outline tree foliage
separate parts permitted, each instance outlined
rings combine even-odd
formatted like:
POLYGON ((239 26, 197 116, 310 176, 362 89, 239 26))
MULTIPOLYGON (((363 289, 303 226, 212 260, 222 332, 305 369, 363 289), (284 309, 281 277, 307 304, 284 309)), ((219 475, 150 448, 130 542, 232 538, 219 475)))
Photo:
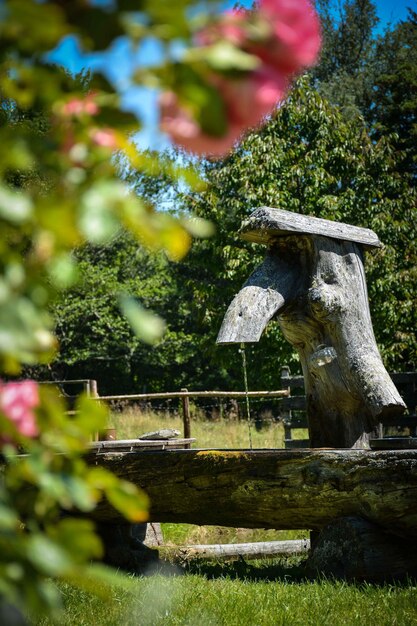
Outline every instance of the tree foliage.
MULTIPOLYGON (((208 191, 193 197, 190 206, 197 215, 212 215, 219 229, 216 241, 196 242, 186 264, 197 263, 199 268, 206 266, 207 281, 191 280, 195 294, 194 299, 205 312, 205 337, 212 342, 221 320, 225 306, 250 273, 263 251, 257 246, 240 242, 237 234, 241 220, 255 207, 265 205, 372 228, 377 232, 385 245, 383 249, 367 259, 369 293, 376 336, 388 365, 392 369, 412 368, 416 360, 414 292, 416 273, 416 235, 413 226, 416 208, 416 196, 409 186, 409 181, 398 173, 396 155, 389 142, 382 140, 376 144, 371 140, 361 124, 356 125, 346 121, 338 109, 330 104, 304 82, 298 87, 265 127, 249 136, 224 163, 207 165, 208 191), (209 280, 209 273, 215 273, 215 280, 209 280)), ((257 387, 277 381, 277 368, 290 359, 290 354, 272 327, 266 344, 252 350, 260 356, 253 356, 251 369, 256 373, 252 385, 257 387)), ((217 355, 231 349, 224 347, 216 349, 217 355)))
POLYGON ((378 139, 389 134, 394 135, 390 140, 398 153, 401 171, 412 174, 412 181, 415 185, 417 169, 417 156, 416 152, 417 138, 417 13, 410 9, 408 19, 400 23, 391 31, 386 32, 384 36, 380 38, 375 48, 376 66, 372 104, 366 115, 371 128, 373 137, 378 139))

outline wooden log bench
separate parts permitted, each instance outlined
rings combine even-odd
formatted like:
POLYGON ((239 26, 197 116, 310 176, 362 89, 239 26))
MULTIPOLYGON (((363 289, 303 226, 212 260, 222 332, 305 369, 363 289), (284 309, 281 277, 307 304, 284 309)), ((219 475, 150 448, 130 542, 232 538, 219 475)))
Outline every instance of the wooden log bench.
MULTIPOLYGON (((416 539, 417 535, 417 450, 389 451, 345 450, 180 450, 90 453, 89 462, 101 465, 136 484, 148 494, 151 502, 150 521, 217 525, 237 527, 286 529, 310 529, 321 532, 318 541, 321 557, 313 552, 313 566, 329 574, 339 575, 335 566, 335 554, 344 564, 343 574, 349 578, 381 580, 383 573, 397 577, 417 575, 416 539), (334 556, 326 560, 326 553, 334 556)), ((142 546, 137 544, 129 526, 108 502, 102 501, 91 515, 99 524, 106 543, 121 566, 134 568, 131 559, 137 564, 143 562, 142 546)))

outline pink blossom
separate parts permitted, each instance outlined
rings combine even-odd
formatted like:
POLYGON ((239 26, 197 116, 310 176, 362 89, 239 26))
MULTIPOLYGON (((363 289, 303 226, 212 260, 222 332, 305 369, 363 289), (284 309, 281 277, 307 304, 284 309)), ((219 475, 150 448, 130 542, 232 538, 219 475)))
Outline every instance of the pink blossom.
POLYGON ((316 62, 321 42, 319 19, 309 0, 260 0, 253 11, 239 10, 228 11, 214 24, 202 30, 197 36, 197 45, 211 45, 222 39, 227 40, 237 47, 258 57, 261 62, 260 66, 240 77, 228 77, 220 73, 210 75, 207 80, 223 98, 227 128, 226 133, 222 137, 207 136, 188 110, 183 107, 174 92, 163 94, 160 100, 161 127, 175 143, 197 154, 210 154, 217 156, 226 154, 246 129, 259 125, 284 97, 295 75, 316 62), (248 26, 252 20, 259 27, 251 30, 248 26))
POLYGON ((84 99, 78 98, 73 98, 64 104, 62 108, 62 111, 65 116, 73 116, 77 117, 83 114, 87 114, 92 116, 96 115, 99 111, 99 107, 93 99, 93 95, 87 95, 84 99))
POLYGON ((161 129, 169 135, 173 142, 183 148, 196 154, 210 154, 214 156, 220 156, 226 154, 236 142, 241 133, 241 127, 230 122, 226 134, 220 137, 212 136, 204 133, 199 125, 187 111, 179 103, 176 94, 172 92, 165 92, 160 96, 161 129))
POLYGON ((39 397, 38 386, 34 381, 28 380, 28 381, 4 383, 0 383, 0 410, 14 425, 21 434, 27 437, 35 437, 39 433, 33 409, 39 405, 39 397))
POLYGON ((117 138, 115 133, 113 129, 109 128, 102 128, 100 129, 93 129, 90 135, 94 143, 102 147, 113 149, 117 148, 117 138))
POLYGON ((253 46, 249 45, 249 50, 263 61, 278 70, 290 74, 296 73, 314 64, 317 59, 321 44, 321 32, 319 19, 309 0, 260 0, 259 7, 259 14, 270 26, 271 30, 270 35, 264 43, 253 46))
POLYGON ((204 46, 212 45, 218 41, 224 39, 239 47, 243 46, 247 40, 246 25, 245 19, 248 12, 244 9, 240 8, 236 8, 224 12, 219 20, 199 31, 196 36, 196 41, 197 45, 204 46))
POLYGON ((222 156, 228 152, 248 128, 258 125, 265 116, 269 114, 279 100, 283 99, 288 86, 281 74, 270 68, 264 67, 252 73, 248 78, 231 80, 218 76, 213 78, 213 82, 223 96, 228 124, 227 132, 221 137, 212 136, 205 133, 191 115, 179 104, 177 96, 172 92, 165 92, 160 99, 161 121, 161 129, 168 134, 174 143, 195 154, 206 154, 214 156, 222 156))
POLYGON ((224 78, 220 78, 216 81, 216 85, 222 94, 226 107, 228 121, 240 125, 240 134, 249 128, 258 125, 266 115, 270 114, 276 103, 284 97, 288 88, 288 83, 283 75, 268 66, 262 66, 247 77, 240 79, 228 80, 224 78))

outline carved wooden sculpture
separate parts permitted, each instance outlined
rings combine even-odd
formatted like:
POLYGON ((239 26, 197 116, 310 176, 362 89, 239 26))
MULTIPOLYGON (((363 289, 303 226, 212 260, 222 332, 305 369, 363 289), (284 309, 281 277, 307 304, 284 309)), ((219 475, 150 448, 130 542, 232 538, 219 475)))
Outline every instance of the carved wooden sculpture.
POLYGON ((305 379, 311 447, 368 447, 369 436, 384 418, 404 412, 405 405, 383 365, 375 340, 370 315, 363 262, 364 248, 378 247, 382 245, 374 231, 336 222, 301 215, 274 208, 264 207, 256 210, 241 227, 241 236, 247 240, 268 245, 268 250, 264 263, 255 270, 231 304, 226 314, 217 339, 218 343, 258 342, 267 322, 276 315, 286 339, 298 350, 305 379))

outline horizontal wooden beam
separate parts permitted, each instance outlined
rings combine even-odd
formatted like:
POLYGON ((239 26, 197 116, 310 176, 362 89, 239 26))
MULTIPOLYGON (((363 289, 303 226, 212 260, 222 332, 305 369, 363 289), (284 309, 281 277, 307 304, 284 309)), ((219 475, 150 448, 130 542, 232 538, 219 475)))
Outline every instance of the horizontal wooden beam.
POLYGON ((270 207, 260 207, 254 211, 248 219, 243 222, 240 232, 242 238, 252 242, 270 245, 278 237, 291 235, 318 235, 346 241, 352 241, 367 247, 383 247, 376 233, 372 230, 343 223, 305 215, 270 207))
POLYGON ((264 391, 183 391, 171 392, 149 393, 122 395, 114 395, 102 396, 90 399, 102 401, 133 400, 148 400, 159 399, 182 398, 246 398, 247 395, 250 398, 273 397, 285 397, 289 396, 290 391, 286 390, 264 391))
POLYGON ((196 559, 208 559, 225 560, 237 558, 242 558, 246 560, 266 558, 271 558, 284 555, 295 555, 306 554, 309 550, 311 542, 308 539, 294 540, 227 544, 203 544, 180 546, 173 549, 167 548, 169 556, 184 561, 196 559))
MULTIPOLYGON (((100 464, 139 486, 148 493, 151 502, 150 521, 220 525, 234 527, 318 530, 338 517, 360 516, 394 533, 417 536, 417 450, 388 451, 307 449, 303 450, 204 450, 148 451, 125 453, 90 454, 86 459, 93 464, 100 464)), ((91 515, 101 522, 122 522, 120 515, 104 500, 91 515)))

